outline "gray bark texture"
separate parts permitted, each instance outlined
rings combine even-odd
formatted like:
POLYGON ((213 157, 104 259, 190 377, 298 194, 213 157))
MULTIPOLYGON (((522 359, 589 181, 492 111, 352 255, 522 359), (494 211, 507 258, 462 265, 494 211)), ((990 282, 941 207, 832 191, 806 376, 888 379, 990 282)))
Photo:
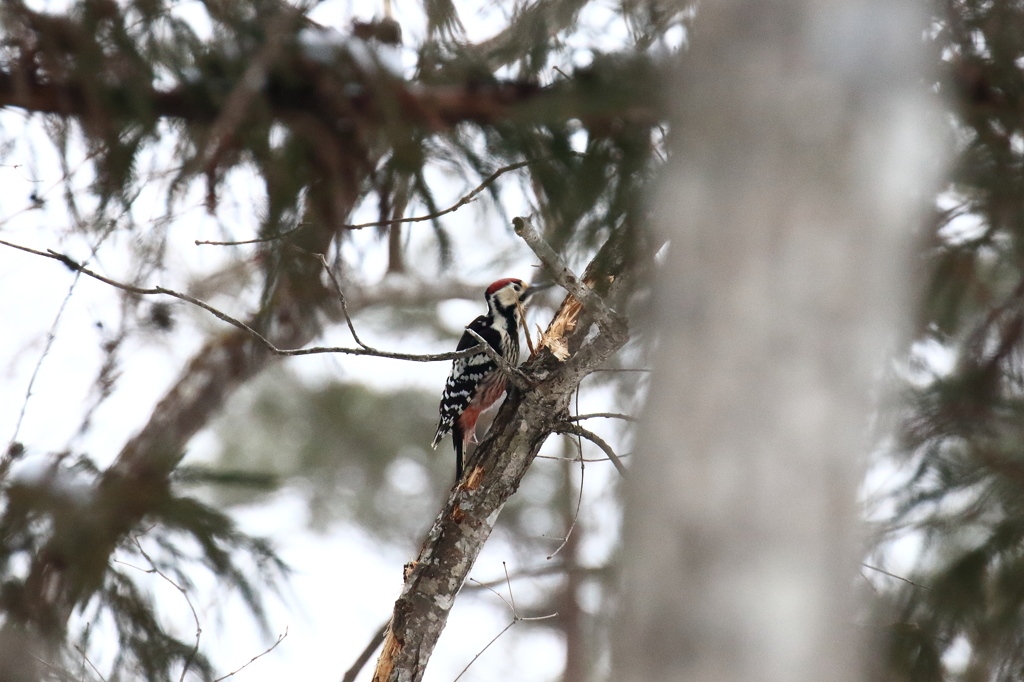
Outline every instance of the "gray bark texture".
POLYGON ((939 160, 929 156, 929 114, 922 62, 924 20, 913 3, 840 0, 721 0, 701 5, 680 76, 672 134, 673 168, 664 183, 659 204, 660 227, 671 241, 656 302, 659 341, 652 387, 628 487, 624 533, 624 604, 616 639, 614 679, 623 682, 685 680, 689 682, 841 682, 860 678, 853 594, 858 566, 858 488, 866 459, 873 386, 885 369, 885 353, 898 337, 897 317, 905 301, 913 220, 939 160))
POLYGON ((514 218, 515 228, 560 285, 585 309, 564 305, 548 328, 548 334, 571 316, 573 332, 563 341, 572 354, 562 361, 549 348, 543 348, 523 366, 521 382, 529 383, 525 391, 509 386, 509 393, 483 441, 468 459, 463 479, 455 485, 446 504, 436 518, 415 561, 407 564, 403 590, 395 605, 392 618, 373 676, 374 682, 418 682, 422 676, 456 598, 494 526, 505 502, 516 490, 548 435, 573 426, 567 423, 569 403, 581 380, 617 352, 629 340, 627 321, 608 308, 603 299, 590 289, 586 278, 581 282, 566 266, 527 219, 514 218), (592 325, 596 333, 588 335, 592 325))

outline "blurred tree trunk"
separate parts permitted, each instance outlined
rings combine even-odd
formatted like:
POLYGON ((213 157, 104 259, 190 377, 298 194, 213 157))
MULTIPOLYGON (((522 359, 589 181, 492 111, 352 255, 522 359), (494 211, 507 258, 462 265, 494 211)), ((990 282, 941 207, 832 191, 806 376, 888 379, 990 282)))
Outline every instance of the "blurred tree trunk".
POLYGON ((702 5, 681 78, 672 140, 674 169, 665 182, 659 207, 661 227, 671 241, 657 300, 660 338, 654 379, 628 492, 625 527, 625 610, 616 640, 616 680, 840 682, 859 678, 852 587, 858 562, 857 491, 866 452, 872 381, 881 373, 904 297, 909 230, 930 173, 926 167, 927 121, 921 62, 923 22, 908 2, 719 1, 702 5))

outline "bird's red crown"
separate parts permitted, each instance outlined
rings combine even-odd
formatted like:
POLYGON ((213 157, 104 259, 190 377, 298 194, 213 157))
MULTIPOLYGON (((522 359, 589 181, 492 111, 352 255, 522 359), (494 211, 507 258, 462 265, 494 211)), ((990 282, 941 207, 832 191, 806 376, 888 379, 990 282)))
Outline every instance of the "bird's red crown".
POLYGON ((522 280, 515 278, 505 278, 496 281, 487 288, 485 294, 489 296, 490 295, 507 285, 511 283, 516 283, 523 285, 522 280))

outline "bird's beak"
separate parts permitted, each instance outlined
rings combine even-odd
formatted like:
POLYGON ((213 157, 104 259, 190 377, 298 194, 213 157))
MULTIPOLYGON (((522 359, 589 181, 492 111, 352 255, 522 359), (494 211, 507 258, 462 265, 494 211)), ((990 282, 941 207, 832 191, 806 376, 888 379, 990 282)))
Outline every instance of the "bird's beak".
POLYGON ((553 283, 546 283, 548 284, 526 285, 526 288, 521 293, 519 297, 519 302, 523 304, 527 303, 528 299, 532 297, 535 294, 545 291, 553 286, 553 283))

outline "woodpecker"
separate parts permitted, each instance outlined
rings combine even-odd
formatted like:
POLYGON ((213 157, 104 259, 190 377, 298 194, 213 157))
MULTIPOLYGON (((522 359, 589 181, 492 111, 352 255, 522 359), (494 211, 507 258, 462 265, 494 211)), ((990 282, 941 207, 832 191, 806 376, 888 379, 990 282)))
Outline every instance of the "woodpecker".
MULTIPOLYGON (((461 480, 463 472, 464 454, 469 443, 476 443, 476 425, 480 414, 493 407, 505 394, 506 378, 495 361, 485 353, 454 359, 451 374, 446 383, 439 407, 440 420, 432 445, 435 449, 445 434, 452 431, 456 458, 456 481, 461 480)), ((457 350, 465 350, 479 345, 479 341, 469 334, 470 329, 482 338, 510 364, 515 365, 519 357, 519 330, 521 305, 533 291, 522 280, 507 277, 492 283, 486 290, 487 313, 476 318, 467 327, 457 346, 457 350)))

